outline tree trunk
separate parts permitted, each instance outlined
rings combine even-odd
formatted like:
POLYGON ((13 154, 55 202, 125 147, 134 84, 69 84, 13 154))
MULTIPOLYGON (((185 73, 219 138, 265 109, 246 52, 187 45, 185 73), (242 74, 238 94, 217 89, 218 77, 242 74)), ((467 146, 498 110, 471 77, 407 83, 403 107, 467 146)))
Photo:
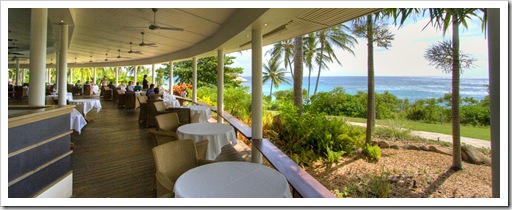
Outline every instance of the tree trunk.
POLYGON ((309 70, 308 81, 308 85, 307 96, 309 99, 310 93, 310 80, 312 68, 311 65, 308 69, 309 70))
POLYGON ((293 76, 294 84, 293 83, 294 91, 294 105, 299 108, 302 109, 303 103, 302 86, 303 72, 303 48, 302 50, 303 45, 302 36, 299 36, 294 38, 294 45, 295 43, 294 52, 294 78, 293 76))
POLYGON ((367 36, 368 43, 367 47, 368 53, 368 59, 367 63, 368 67, 368 96, 367 111, 368 111, 367 115, 366 138, 366 144, 370 144, 372 135, 372 131, 375 125, 374 123, 375 113, 375 108, 374 85, 374 77, 373 54, 373 30, 372 15, 367 15, 367 36))
POLYGON ((270 95, 269 93, 270 98, 270 102, 272 102, 272 93, 273 83, 271 80, 270 95))
POLYGON ((321 69, 322 65, 321 65, 323 61, 323 55, 324 43, 323 38, 321 38, 320 43, 321 43, 320 50, 320 56, 318 74, 316 81, 316 83, 314 92, 313 96, 314 95, 317 93, 318 83, 319 85, 319 80, 321 72, 321 69))
POLYGON ((462 170, 463 168, 461 155, 460 124, 459 102, 460 100, 459 92, 460 76, 460 71, 459 48, 459 33, 458 29, 459 25, 458 21, 455 16, 453 18, 452 25, 453 33, 452 37, 453 41, 453 52, 452 75, 452 126, 453 148, 453 163, 451 168, 455 170, 462 170))

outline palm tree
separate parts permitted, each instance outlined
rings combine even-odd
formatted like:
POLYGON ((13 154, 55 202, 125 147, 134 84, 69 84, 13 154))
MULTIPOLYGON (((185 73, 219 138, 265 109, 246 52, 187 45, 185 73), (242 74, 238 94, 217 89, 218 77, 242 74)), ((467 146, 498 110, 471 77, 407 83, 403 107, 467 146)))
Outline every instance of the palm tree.
POLYGON ((270 53, 272 57, 283 57, 285 69, 290 69, 290 73, 293 78, 294 74, 291 67, 293 60, 292 60, 294 56, 294 45, 291 39, 288 40, 282 41, 281 41, 274 44, 272 49, 266 53, 270 53))
POLYGON ((310 94, 310 84, 311 74, 313 66, 313 62, 316 58, 317 52, 317 42, 315 37, 313 33, 311 33, 306 36, 305 36, 303 41, 305 42, 304 49, 303 54, 304 52, 304 62, 306 66, 308 69, 308 84, 307 95, 309 98, 310 94))
POLYGON ((282 61, 280 61, 278 57, 274 57, 267 61, 268 63, 263 65, 264 69, 263 76, 262 78, 264 83, 270 80, 271 82, 270 92, 269 97, 270 95, 270 101, 272 101, 272 90, 274 85, 278 89, 279 85, 283 83, 290 84, 289 80, 285 78, 286 70, 280 67, 282 61))
POLYGON ((377 13, 375 14, 369 14, 364 18, 356 19, 353 23, 353 27, 352 31, 357 37, 366 38, 368 42, 367 46, 368 56, 367 60, 368 70, 368 92, 367 115, 366 142, 368 145, 371 141, 371 137, 372 131, 375 125, 375 103, 374 80, 374 75, 373 46, 375 41, 379 47, 383 47, 387 49, 391 46, 391 41, 394 40, 394 34, 392 34, 387 25, 383 23, 380 18, 381 14, 377 13))
MULTIPOLYGON (((482 21, 482 29, 485 29, 487 20, 486 9, 466 8, 437 8, 433 9, 423 9, 423 14, 428 13, 430 17, 430 20, 428 24, 432 24, 435 27, 443 30, 444 35, 451 24, 452 28, 452 67, 451 71, 452 75, 452 126, 453 162, 451 168, 454 170, 463 170, 461 153, 460 132, 460 118, 459 105, 460 97, 459 93, 461 65, 460 58, 460 51, 459 47, 460 43, 459 36, 459 27, 462 23, 463 27, 468 27, 466 19, 471 19, 472 17, 476 17, 482 21), (483 12, 483 17, 481 17, 477 14, 479 11, 483 12)), ((420 13, 421 9, 393 9, 392 12, 395 22, 401 14, 400 26, 402 25, 408 17, 420 13)))
MULTIPOLYGON (((349 52, 354 55, 354 53, 350 47, 354 47, 354 44, 357 43, 357 40, 347 32, 350 29, 346 26, 341 24, 316 32, 316 35, 320 44, 320 48, 319 59, 318 64, 324 64, 323 58, 330 57, 332 63, 332 59, 341 65, 341 63, 337 57, 334 52, 333 47, 334 46, 338 47, 345 51, 349 52)), ((314 94, 316 94, 318 86, 320 76, 323 65, 319 65, 318 74, 315 87, 314 94)))

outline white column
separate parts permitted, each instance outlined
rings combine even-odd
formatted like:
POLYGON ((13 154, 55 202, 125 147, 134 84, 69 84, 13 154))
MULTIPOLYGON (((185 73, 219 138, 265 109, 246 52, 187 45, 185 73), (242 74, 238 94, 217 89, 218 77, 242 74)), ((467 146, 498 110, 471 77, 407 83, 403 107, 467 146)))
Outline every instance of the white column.
POLYGON ((115 85, 117 88, 118 84, 119 72, 119 68, 117 65, 115 68, 115 85))
POLYGON ((155 64, 152 64, 152 83, 155 84, 156 83, 155 72, 155 64))
POLYGON ((197 58, 195 57, 193 57, 192 62, 193 77, 192 84, 192 98, 193 102, 197 102, 197 58))
POLYGON ((23 69, 22 70, 21 84, 22 86, 25 82, 26 73, 26 69, 25 68, 23 69))
MULTIPOLYGON (((54 86, 55 91, 58 92, 59 88, 60 74, 60 50, 61 46, 60 43, 60 39, 56 44, 56 77, 55 81, 54 86)), ((58 36, 60 36, 59 34, 58 36)))
POLYGON ((73 72, 74 68, 70 68, 69 71, 69 77, 70 77, 68 82, 71 84, 73 84, 73 72))
MULTIPOLYGON (((262 113, 262 34, 261 29, 253 29, 252 32, 252 71, 252 117, 252 139, 262 139, 262 129, 263 125, 262 118, 263 114, 262 113)), ((260 151, 254 148, 252 150, 252 162, 262 164, 262 155, 260 151)))
MULTIPOLYGON (((487 30, 488 34, 488 58, 489 76, 490 98, 490 118, 491 142, 492 188, 492 198, 500 198, 500 149, 501 151, 500 142, 500 8, 488 8, 488 26, 487 30)), ((507 109, 504 109, 505 112, 508 116, 507 109)), ((504 189, 507 190, 506 186, 504 189)))
POLYGON ((66 105, 67 103, 67 79, 66 74, 67 68, 68 46, 68 26, 66 23, 62 23, 61 26, 61 33, 60 52, 59 65, 60 69, 59 74, 59 88, 58 105, 66 105))
MULTIPOLYGON (((170 61, 169 64, 170 64, 169 67, 170 70, 169 75, 169 86, 171 94, 173 94, 173 88, 174 84, 173 83, 173 61, 170 61)), ((178 94, 179 96, 179 93, 178 94)))
MULTIPOLYGON (((93 82, 96 83, 97 79, 96 71, 96 67, 94 67, 93 70, 93 82)), ((116 85, 117 87, 117 84, 116 85)))
POLYGON ((29 106, 34 107, 45 106, 45 79, 44 77, 46 65, 47 26, 48 10, 47 8, 33 8, 31 11, 30 44, 30 81, 29 98, 28 102, 29 106))
POLYGON ((50 76, 51 72, 51 68, 46 68, 46 83, 50 83, 50 79, 51 77, 50 76))
POLYGON ((223 49, 219 49, 218 52, 218 58, 217 79, 217 122, 219 123, 223 123, 222 112, 223 114, 223 102, 224 74, 224 56, 223 49))
POLYGON ((137 80, 137 66, 133 66, 134 70, 134 80, 137 80))
POLYGON ((20 85, 19 80, 19 73, 20 67, 19 60, 20 59, 16 58, 16 68, 15 81, 15 85, 18 86, 20 85))

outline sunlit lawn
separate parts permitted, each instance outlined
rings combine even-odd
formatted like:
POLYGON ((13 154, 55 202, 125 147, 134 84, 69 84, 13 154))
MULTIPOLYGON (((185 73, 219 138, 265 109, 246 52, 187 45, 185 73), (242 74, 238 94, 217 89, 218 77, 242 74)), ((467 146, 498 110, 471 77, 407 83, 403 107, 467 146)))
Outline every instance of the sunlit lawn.
MULTIPOLYGON (((450 123, 436 124, 425 123, 414 121, 405 120, 401 120, 406 127, 412 130, 432 132, 445 134, 452 135, 452 130, 450 123)), ((466 137, 479 139, 486 140, 490 140, 490 126, 484 127, 479 127, 467 126, 461 125, 461 136, 466 137)), ((344 117, 349 121, 353 122, 366 123, 366 118, 356 118, 344 117)), ((377 120, 376 123, 377 125, 381 124, 385 124, 387 120, 377 120)))

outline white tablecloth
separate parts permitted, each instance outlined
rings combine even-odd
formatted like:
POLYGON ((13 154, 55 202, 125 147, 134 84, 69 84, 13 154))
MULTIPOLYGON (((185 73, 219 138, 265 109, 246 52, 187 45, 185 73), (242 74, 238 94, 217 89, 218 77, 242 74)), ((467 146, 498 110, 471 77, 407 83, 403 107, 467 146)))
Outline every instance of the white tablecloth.
POLYGON ((218 162, 204 165, 191 169, 180 176, 177 180, 174 187, 175 198, 292 198, 287 181, 283 175, 277 171, 266 166, 254 163, 246 162, 218 162))
POLYGON ((69 103, 72 104, 84 104, 83 113, 85 115, 94 108, 95 108, 98 113, 100 111, 102 107, 99 99, 79 99, 77 100, 70 100, 69 103))
MULTIPOLYGON (((71 92, 67 92, 66 100, 70 101, 73 100, 73 96, 71 92)), ((54 100, 58 100, 58 95, 47 95, 53 97, 54 100)))
POLYGON ((95 86, 92 86, 92 90, 94 94, 98 94, 99 92, 99 88, 96 84, 95 86))
POLYGON ((76 131, 80 134, 81 132, 81 130, 87 123, 85 119, 79 111, 75 109, 73 109, 72 113, 71 111, 70 123, 70 127, 76 131))
POLYGON ((234 129, 231 125, 218 123, 192 123, 186 125, 180 126, 177 130, 178 137, 180 140, 189 139, 199 142, 205 140, 209 141, 206 155, 206 159, 211 160, 215 160, 220 153, 223 146, 228 144, 237 145, 236 135, 234 129))
POLYGON ((194 106, 189 106, 187 107, 191 109, 191 117, 195 115, 196 114, 200 114, 199 121, 200 122, 208 122, 208 118, 209 120, 211 117, 211 112, 210 108, 205 106, 193 105, 194 106))

